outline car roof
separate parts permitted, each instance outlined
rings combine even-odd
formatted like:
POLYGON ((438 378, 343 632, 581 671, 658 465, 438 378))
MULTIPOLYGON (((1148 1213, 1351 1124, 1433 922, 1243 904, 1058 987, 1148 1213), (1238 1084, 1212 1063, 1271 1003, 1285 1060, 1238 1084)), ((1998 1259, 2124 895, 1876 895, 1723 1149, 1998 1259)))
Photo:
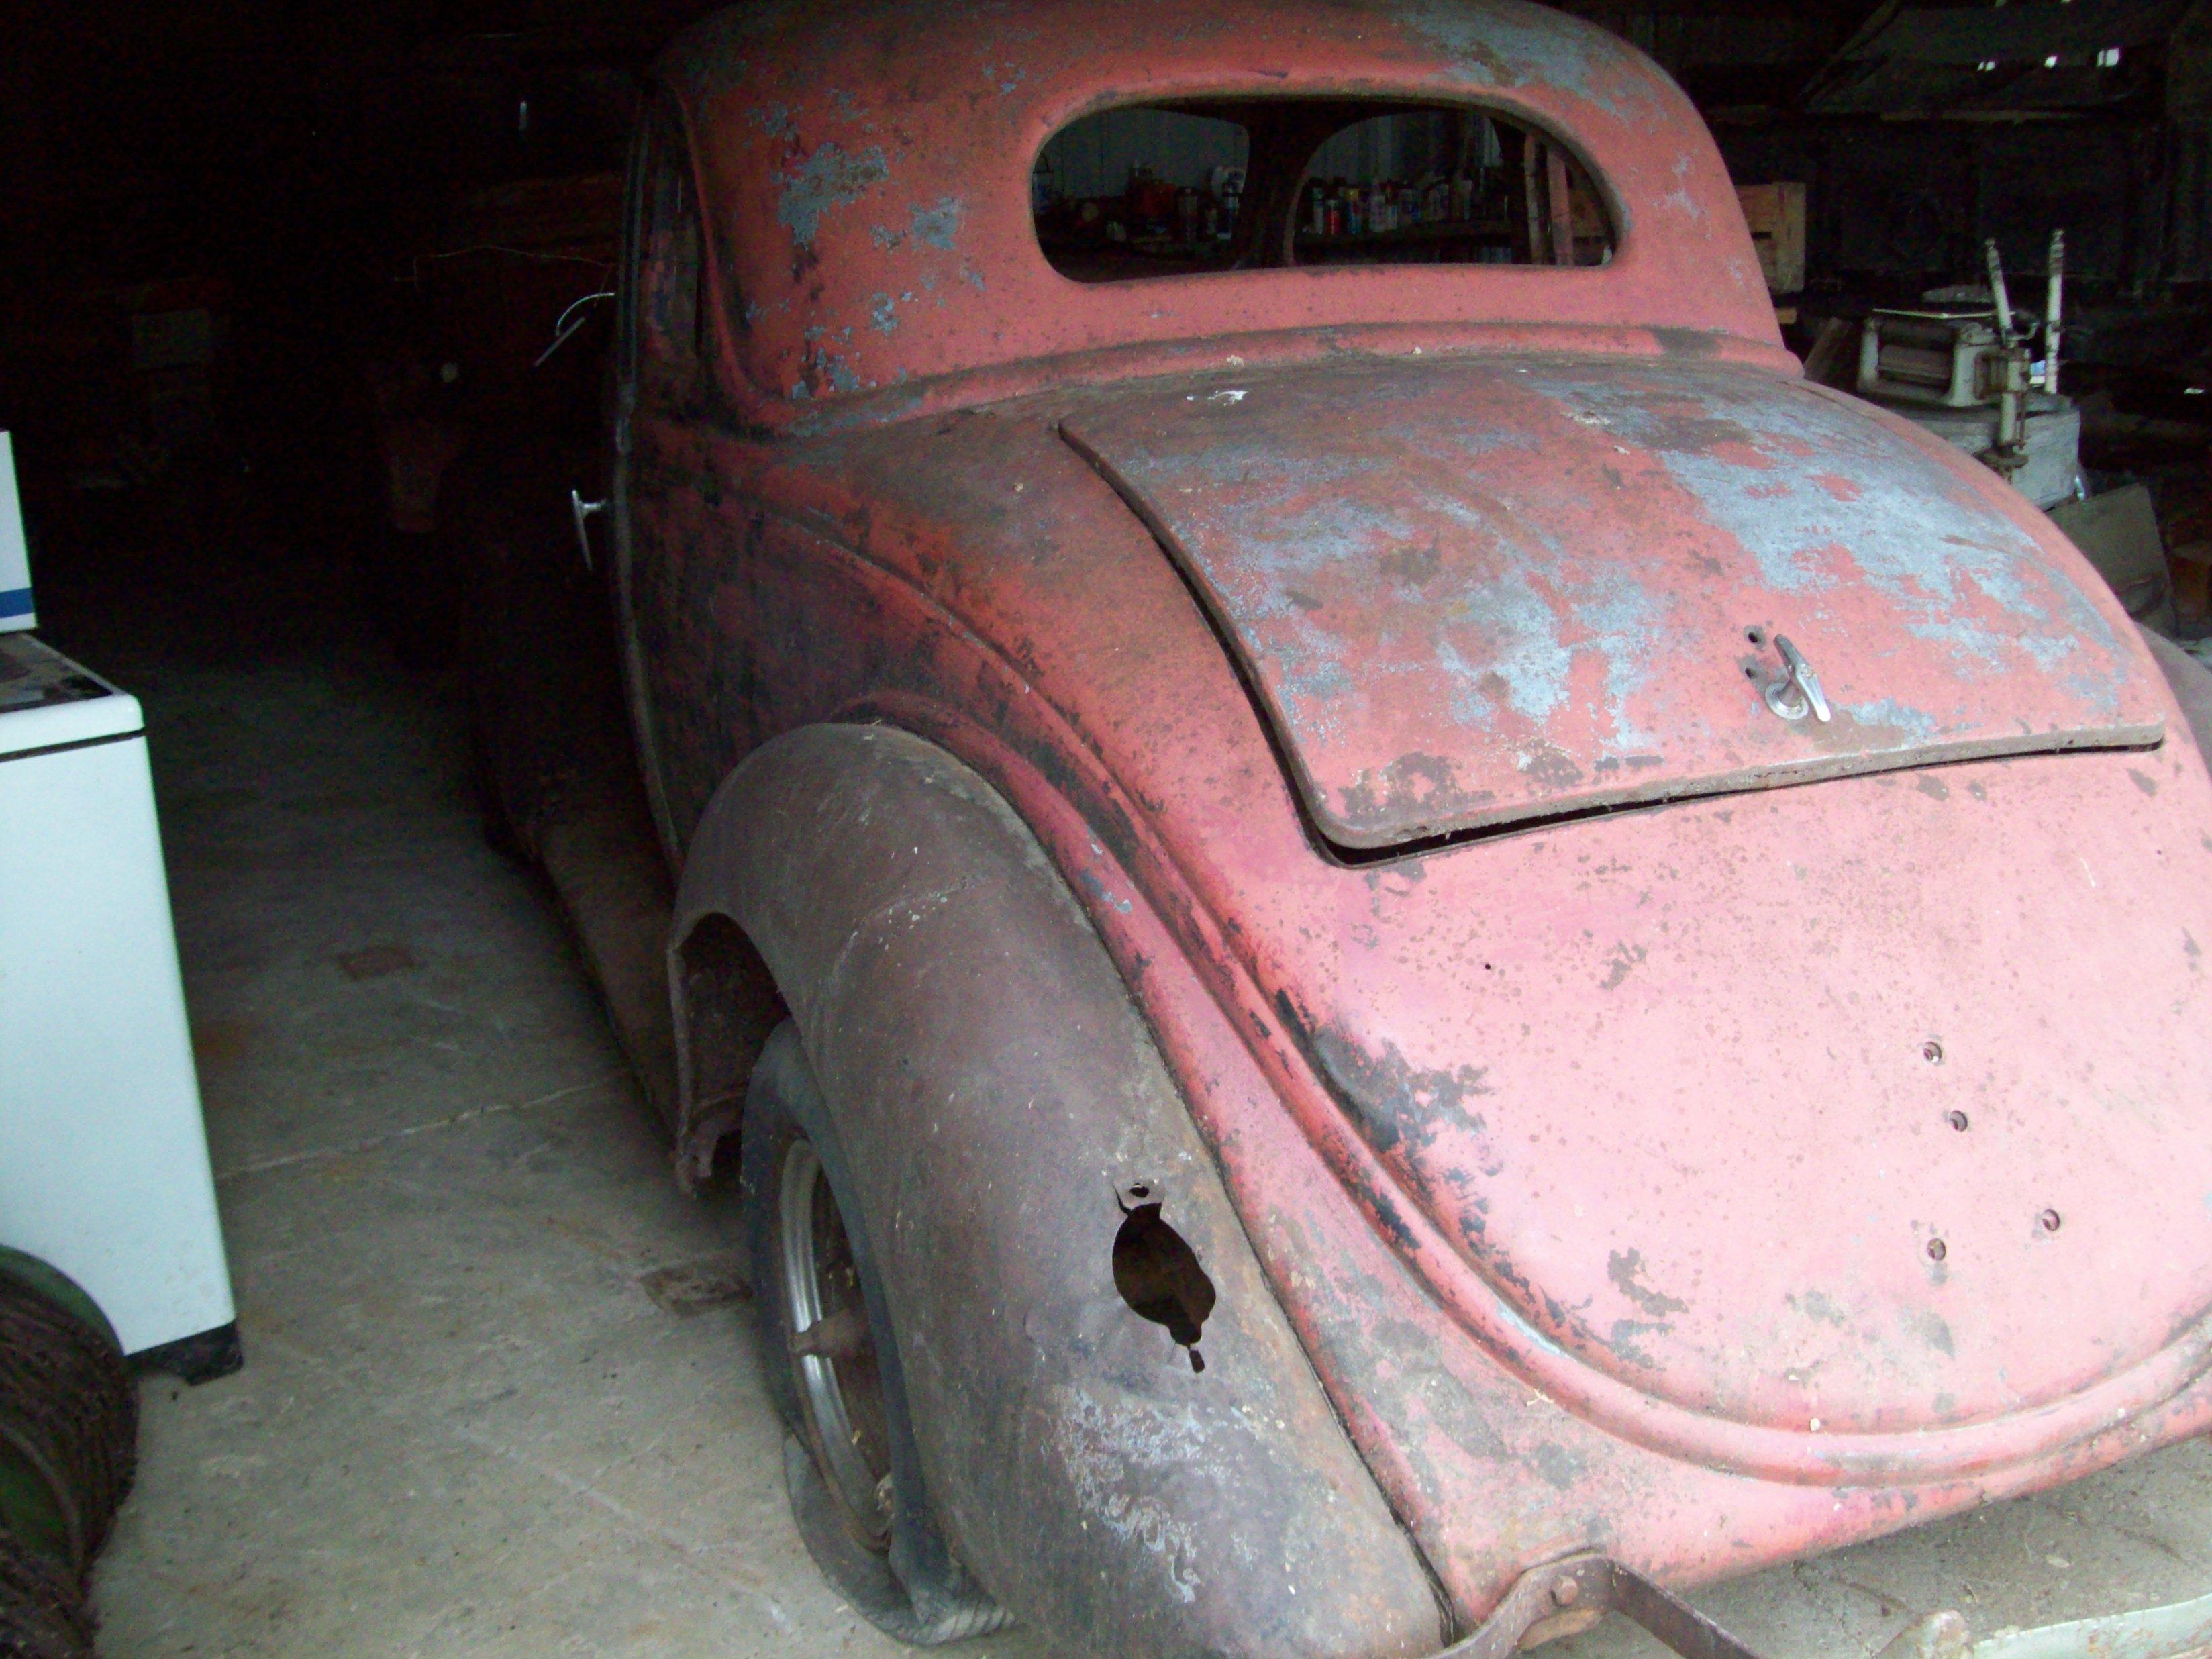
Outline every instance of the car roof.
POLYGON ((1779 352, 1772 310, 1724 167, 1705 125, 1665 72, 1617 36, 1523 0, 1151 0, 1140 6, 1069 0, 775 0, 719 15, 677 40, 661 69, 690 138, 705 217, 719 339, 730 385, 757 415, 783 422, 838 400, 900 406, 947 397, 946 382, 1005 395, 1085 371, 1101 356, 1218 364, 1313 347, 1316 337, 1383 350, 1480 344, 1480 336, 1533 328, 1571 347, 1779 352), (1031 228, 1029 173, 1046 139, 1073 118, 1119 104, 1296 95, 1472 103, 1550 133, 1578 154, 1607 198, 1619 241, 1605 267, 1413 265, 1239 271, 1097 285, 1076 284, 1047 263, 1031 228))

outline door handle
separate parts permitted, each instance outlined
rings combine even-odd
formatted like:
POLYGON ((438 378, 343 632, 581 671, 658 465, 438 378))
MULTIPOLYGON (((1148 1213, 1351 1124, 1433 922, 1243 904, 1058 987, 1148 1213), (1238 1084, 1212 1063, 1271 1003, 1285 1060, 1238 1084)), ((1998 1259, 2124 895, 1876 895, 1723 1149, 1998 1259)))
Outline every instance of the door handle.
POLYGON ((571 488, 572 511, 576 534, 584 564, 588 571, 595 569, 589 534, 589 520, 605 512, 609 503, 604 500, 587 502, 581 498, 580 490, 571 488))

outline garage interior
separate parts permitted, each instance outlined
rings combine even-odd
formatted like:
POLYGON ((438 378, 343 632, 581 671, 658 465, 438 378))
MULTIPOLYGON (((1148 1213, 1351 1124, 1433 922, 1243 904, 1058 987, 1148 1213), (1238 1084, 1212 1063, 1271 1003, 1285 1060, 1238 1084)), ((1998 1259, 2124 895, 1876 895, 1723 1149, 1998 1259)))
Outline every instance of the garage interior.
MULTIPOLYGON (((89 1580, 103 1656, 889 1655, 901 1651, 817 1571, 786 1504, 785 1430, 761 1376, 734 1181, 718 1169, 682 1191, 655 1095, 672 1075, 657 959, 576 902, 574 880, 611 882, 617 911, 668 903, 667 876, 635 861, 647 811, 623 746, 610 639, 551 617, 542 659, 483 661, 470 547, 502 509, 566 524, 597 437, 625 155, 655 55, 711 8, 686 0, 412 0, 376 6, 88 0, 21 13, 0 67, 0 430, 10 434, 40 639, 140 701, 240 1353, 198 1350, 139 1365, 137 1479, 89 1580), (614 794, 514 842, 471 724, 476 701, 533 678, 571 688, 579 725, 526 764, 614 794)), ((1818 381, 1866 393, 2002 471, 2077 540, 2131 616, 2212 663, 2212 0, 1578 0, 1563 9, 1627 39, 1673 74, 1714 131, 1753 229, 1785 340, 1818 381), (1955 378, 1991 342, 2019 338, 2020 382, 2001 397, 1955 378), (2019 320, 1990 323, 1992 250, 2019 320)), ((2212 1593, 2212 1450, 2199 1438, 2038 1494, 1694 1592, 1694 1605, 1772 1659, 1876 1653, 1932 1612, 1959 1607, 1978 1632, 2088 1618, 2212 1593)), ((1034 183, 1041 239, 1067 275, 1149 259, 1164 273, 1234 223, 1235 155, 1170 120, 1048 154, 1034 183)), ((1363 261, 1449 240, 1453 162, 1353 149, 1314 192, 1312 237, 1363 261)), ((1502 150, 1501 239, 1607 257, 1563 188, 1549 225, 1502 150)), ((1553 1648, 1565 1659, 1665 1651, 1616 1619, 1553 1648)), ((1009 1657, 1057 1651, 1018 1626, 949 1650, 1009 1657)), ((34 973, 0 936, 0 977, 34 973)))

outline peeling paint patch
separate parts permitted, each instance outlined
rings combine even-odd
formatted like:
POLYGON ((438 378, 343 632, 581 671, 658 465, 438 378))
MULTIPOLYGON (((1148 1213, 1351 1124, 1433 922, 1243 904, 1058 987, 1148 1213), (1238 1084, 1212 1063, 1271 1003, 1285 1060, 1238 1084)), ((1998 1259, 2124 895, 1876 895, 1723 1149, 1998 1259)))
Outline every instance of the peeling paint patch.
POLYGON ((1471 1103, 1491 1093, 1486 1067, 1464 1065, 1447 1069, 1422 1070, 1411 1066, 1395 1045, 1385 1043, 1381 1057, 1371 1057, 1337 1033, 1324 1028, 1310 1035, 1324 1074, 1362 1122, 1376 1150, 1388 1152, 1404 1145, 1406 1152, 1425 1151, 1444 1132, 1474 1141, 1472 1163, 1491 1177, 1503 1172, 1503 1162, 1490 1145, 1486 1121, 1471 1103))
POLYGON ((1955 1357, 1954 1335, 1948 1322, 1932 1311, 1907 1305, 1901 1312, 1901 1318, 1911 1335, 1925 1346, 1948 1358, 1955 1357))
POLYGON ((1086 890, 1102 903, 1121 914, 1127 915, 1132 913, 1133 902, 1129 898, 1116 896, 1095 872, 1085 870, 1080 873, 1080 880, 1086 890))
POLYGON ((1360 772, 1341 792, 1344 817, 1356 823, 1393 821, 1415 812, 1428 822, 1443 823, 1467 811, 1476 810, 1495 799, 1493 791, 1468 792, 1460 787, 1453 763, 1441 757, 1416 751, 1400 757, 1378 772, 1360 772))
POLYGON ((1840 1328, 1845 1328, 1848 1322, 1846 1315, 1822 1292, 1814 1290, 1788 1297, 1786 1300, 1790 1307, 1808 1318, 1840 1328))
POLYGON ((1875 730, 1886 730, 1894 734, 1900 745, 1917 745, 1933 743, 1942 734, 1937 722, 1924 711, 1890 697, 1876 701, 1849 705, 1843 709, 1859 726, 1875 730))
POLYGON ((1646 959, 1648 947, 1639 945, 1632 946, 1624 942, 1615 945, 1610 957, 1607 975, 1600 983, 1600 989, 1608 991, 1617 989, 1628 977, 1632 971, 1646 959))
POLYGON ((1623 1320, 1613 1322, 1605 1344, 1618 1358, 1647 1370, 1659 1370, 1657 1363, 1637 1344, 1638 1340, 1647 1334, 1668 1334, 1672 1328, 1654 1322, 1623 1320))
POLYGON ((1608 1278, 1618 1290, 1656 1321, 1689 1310, 1687 1304, 1662 1292, 1643 1282, 1644 1264, 1639 1249, 1611 1252, 1608 1266, 1608 1278))
POLYGON ((1622 112, 1619 100, 1603 81, 1618 81, 1649 95, 1643 75, 1620 76, 1626 52, 1591 26, 1550 16, 1541 22, 1523 22, 1492 9, 1474 9, 1444 0, 1427 0, 1397 9, 1409 29, 1437 52, 1453 59, 1457 77, 1487 87, 1505 88, 1532 82, 1560 86, 1616 113, 1622 112))
POLYGON ((951 252, 966 214, 965 204, 959 198, 947 195, 931 205, 914 207, 910 215, 910 231, 915 239, 943 251, 951 252))
POLYGON ((851 203, 890 178, 890 167, 884 150, 878 145, 856 154, 848 153, 833 142, 823 144, 803 166, 787 175, 777 212, 778 222, 792 232, 794 241, 803 246, 811 246, 825 212, 851 203))

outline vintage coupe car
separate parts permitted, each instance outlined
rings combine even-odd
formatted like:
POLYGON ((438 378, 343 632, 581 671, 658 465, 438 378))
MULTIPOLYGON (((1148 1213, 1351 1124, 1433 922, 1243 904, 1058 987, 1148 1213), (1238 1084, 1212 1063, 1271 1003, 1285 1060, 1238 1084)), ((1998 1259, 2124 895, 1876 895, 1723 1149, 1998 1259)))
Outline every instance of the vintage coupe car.
POLYGON ((1622 1606, 1678 1643, 1732 1652, 1664 1593, 2038 1489, 2212 1426, 2212 797, 2203 671, 2138 632, 2075 550, 1999 478, 1906 424, 1806 380, 1784 349, 1720 156, 1680 91, 1627 44, 1518 0, 1159 0, 1142 6, 860 0, 733 11, 672 46, 633 163, 605 519, 577 522, 613 575, 635 741, 677 893, 669 948, 686 1178, 736 1152, 799 1519, 824 1569, 885 1629, 933 1641, 1018 1620, 1091 1654, 1495 1655, 1622 1606))

